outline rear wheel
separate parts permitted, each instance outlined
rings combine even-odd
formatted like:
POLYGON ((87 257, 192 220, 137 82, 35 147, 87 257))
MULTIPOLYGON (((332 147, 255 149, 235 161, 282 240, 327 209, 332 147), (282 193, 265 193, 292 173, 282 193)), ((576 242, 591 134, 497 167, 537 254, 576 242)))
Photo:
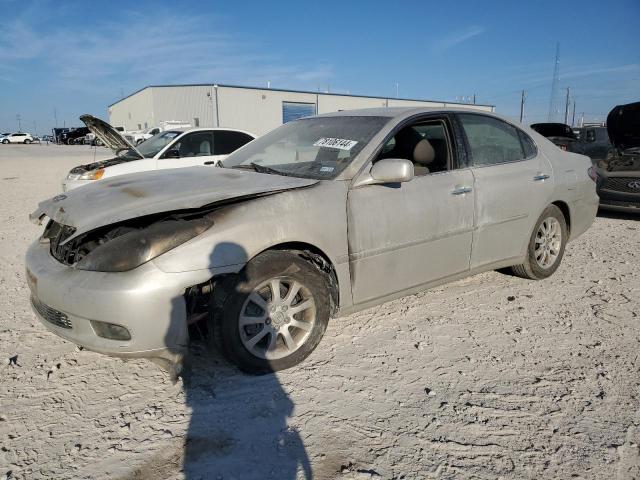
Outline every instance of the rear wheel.
POLYGON ((213 319, 214 336, 225 357, 246 373, 261 374, 286 369, 301 362, 316 348, 326 329, 330 314, 330 293, 327 277, 316 267, 293 252, 281 251, 268 251, 251 260, 237 277, 228 287, 228 294, 221 311, 213 319))
POLYGON ((513 273, 518 276, 530 279, 545 279, 554 273, 560 265, 564 252, 568 236, 566 221, 562 212, 556 205, 550 205, 544 211, 536 224, 527 249, 527 258, 523 264, 512 267, 513 273))
POLYGON ((27 139, 25 139, 24 142, 24 144, 30 144, 31 142, 31 140, 27 139))
POLYGON ((4 144, 8 144, 9 142, 9 140, 5 139, 3 139, 2 142, 4 144))

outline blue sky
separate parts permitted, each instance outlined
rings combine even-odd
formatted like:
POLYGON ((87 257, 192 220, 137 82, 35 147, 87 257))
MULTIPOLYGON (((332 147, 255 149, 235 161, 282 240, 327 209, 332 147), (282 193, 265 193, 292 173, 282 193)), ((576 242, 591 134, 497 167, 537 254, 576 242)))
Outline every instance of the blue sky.
POLYGON ((587 120, 603 119, 613 105, 640 100, 640 0, 503 2, 471 1, 318 2, 283 1, 277 2, 112 1, 108 2, 0 0, 0 131, 17 130, 16 114, 21 116, 23 129, 43 134, 54 126, 56 114, 58 124, 77 125, 80 113, 92 113, 105 118, 107 105, 145 85, 167 83, 220 83, 277 87, 394 97, 398 82, 400 97, 451 100, 476 94, 478 103, 495 103, 497 112, 517 117, 521 89, 527 90, 526 122, 545 121, 548 113, 556 43, 560 43, 560 90, 570 86, 576 102, 577 119, 583 111, 587 120))

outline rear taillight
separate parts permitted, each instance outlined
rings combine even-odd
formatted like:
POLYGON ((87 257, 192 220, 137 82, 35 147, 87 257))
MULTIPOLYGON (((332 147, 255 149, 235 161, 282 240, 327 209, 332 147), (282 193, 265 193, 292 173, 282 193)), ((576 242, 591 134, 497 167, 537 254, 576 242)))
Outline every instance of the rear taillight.
POLYGON ((590 178, 595 182, 596 182, 598 177, 597 172, 594 166, 590 166, 587 172, 589 177, 590 178))

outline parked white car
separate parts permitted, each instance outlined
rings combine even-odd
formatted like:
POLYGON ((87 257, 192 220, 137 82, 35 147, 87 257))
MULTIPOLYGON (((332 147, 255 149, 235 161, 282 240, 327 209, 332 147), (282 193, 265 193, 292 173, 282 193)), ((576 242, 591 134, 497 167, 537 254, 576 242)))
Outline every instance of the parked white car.
POLYGON ((212 128, 174 129, 159 133, 138 146, 133 146, 111 125, 91 115, 84 115, 80 118, 102 143, 113 151, 116 157, 76 167, 72 169, 61 184, 64 192, 99 180, 129 173, 195 166, 215 166, 229 154, 253 140, 256 136, 244 131, 225 128, 212 128))
POLYGON ((168 130, 179 129, 185 129, 193 127, 190 123, 181 121, 162 121, 157 127, 149 128, 145 130, 128 132, 124 135, 126 140, 133 145, 137 145, 157 134, 168 130))
POLYGON ((31 144, 34 140, 31 134, 23 132, 18 133, 14 133, 8 134, 2 137, 1 141, 3 144, 16 143, 31 144))

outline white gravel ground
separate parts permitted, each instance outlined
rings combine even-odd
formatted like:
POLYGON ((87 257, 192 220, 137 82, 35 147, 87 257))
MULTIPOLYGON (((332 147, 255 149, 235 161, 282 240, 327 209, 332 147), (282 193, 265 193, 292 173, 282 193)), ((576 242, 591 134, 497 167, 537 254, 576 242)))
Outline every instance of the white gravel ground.
MULTIPOLYGON (((58 193, 61 179, 71 166, 94 159, 90 147, 0 146, 0 479, 18 478, 261 479, 441 478, 446 479, 601 478, 640 479, 640 359, 640 216, 602 214, 587 233, 569 245, 561 268, 548 280, 534 283, 493 271, 333 321, 318 349, 298 368, 262 377, 243 376, 202 345, 193 346, 193 374, 174 385, 156 366, 143 360, 126 362, 81 350, 44 330, 30 310, 23 264, 25 249, 42 231, 26 219, 38 201, 58 193)), ((108 151, 99 148, 97 158, 107 157, 108 151)))

